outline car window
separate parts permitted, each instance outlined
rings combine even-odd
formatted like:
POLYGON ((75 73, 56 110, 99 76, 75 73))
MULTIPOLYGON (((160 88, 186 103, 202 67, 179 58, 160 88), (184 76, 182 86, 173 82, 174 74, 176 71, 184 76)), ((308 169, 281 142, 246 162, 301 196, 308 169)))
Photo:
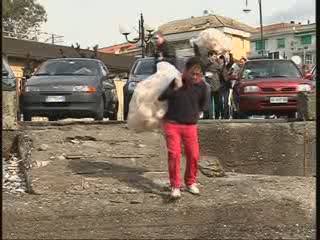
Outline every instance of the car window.
POLYGON ((156 68, 155 61, 153 60, 139 60, 135 66, 135 68, 133 72, 133 74, 138 75, 151 75, 155 73, 156 72, 156 68))
POLYGON ((241 72, 240 77, 247 80, 259 78, 269 78, 290 77, 298 78, 302 77, 300 72, 294 63, 290 61, 248 61, 250 62, 246 62, 241 72))
POLYGON ((101 74, 101 71, 99 65, 96 61, 84 60, 59 60, 55 61, 48 61, 42 64, 36 72, 35 75, 80 75, 93 76, 101 74))

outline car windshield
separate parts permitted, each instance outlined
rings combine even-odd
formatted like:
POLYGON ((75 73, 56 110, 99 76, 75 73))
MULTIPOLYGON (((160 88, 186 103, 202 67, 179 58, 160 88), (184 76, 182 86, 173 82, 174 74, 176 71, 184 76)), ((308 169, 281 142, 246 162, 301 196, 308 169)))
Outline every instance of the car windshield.
POLYGON ((240 76, 243 79, 250 80, 258 78, 281 78, 281 77, 285 78, 289 77, 298 78, 302 77, 300 72, 293 62, 289 61, 250 61, 245 64, 240 76))
POLYGON ((153 75, 151 74, 155 73, 156 69, 155 61, 153 60, 141 60, 139 61, 138 61, 134 70, 133 74, 138 75, 153 75))
POLYGON ((77 75, 94 76, 99 74, 100 73, 100 69, 99 65, 96 61, 84 60, 59 60, 55 61, 48 61, 42 64, 35 74, 36 76, 45 75, 55 76, 60 75, 77 75))

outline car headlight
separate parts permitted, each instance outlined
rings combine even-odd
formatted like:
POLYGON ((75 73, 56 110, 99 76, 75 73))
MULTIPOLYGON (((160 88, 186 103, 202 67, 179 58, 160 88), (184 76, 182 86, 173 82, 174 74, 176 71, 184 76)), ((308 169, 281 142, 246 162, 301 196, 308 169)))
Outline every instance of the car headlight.
POLYGON ((297 91, 300 92, 307 92, 311 91, 311 86, 307 84, 299 84, 297 87, 297 91))
POLYGON ((248 86, 244 87, 244 93, 248 93, 259 92, 260 90, 261 89, 257 86, 248 86))
POLYGON ((137 82, 130 82, 128 86, 128 90, 130 91, 134 91, 135 87, 137 86, 137 82))
POLYGON ((26 85, 25 92, 39 92, 40 90, 40 88, 39 87, 27 86, 26 85))
POLYGON ((74 86, 72 90, 75 92, 95 92, 96 90, 94 86, 88 85, 82 85, 78 86, 74 86))

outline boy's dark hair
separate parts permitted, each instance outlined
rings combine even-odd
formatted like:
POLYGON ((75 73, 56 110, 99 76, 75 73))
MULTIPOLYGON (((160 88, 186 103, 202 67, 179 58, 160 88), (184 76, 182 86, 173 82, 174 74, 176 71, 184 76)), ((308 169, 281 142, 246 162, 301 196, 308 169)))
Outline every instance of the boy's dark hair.
POLYGON ((192 57, 188 59, 185 65, 186 70, 188 70, 194 66, 197 65, 201 67, 201 62, 199 57, 192 57))
POLYGON ((208 51, 208 56, 210 57, 215 54, 216 55, 218 55, 217 51, 213 50, 209 50, 211 51, 208 51))

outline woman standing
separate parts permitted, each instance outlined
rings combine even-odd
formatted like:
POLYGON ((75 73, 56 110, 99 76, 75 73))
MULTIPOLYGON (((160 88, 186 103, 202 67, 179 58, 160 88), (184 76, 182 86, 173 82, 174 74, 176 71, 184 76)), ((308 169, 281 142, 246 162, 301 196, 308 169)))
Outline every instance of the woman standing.
POLYGON ((163 127, 165 134, 168 152, 168 166, 171 189, 170 197, 177 198, 181 197, 180 188, 180 158, 181 154, 180 141, 183 140, 186 157, 186 168, 184 176, 184 180, 187 191, 193 194, 199 194, 199 190, 196 186, 197 166, 197 162, 199 159, 199 149, 197 129, 197 123, 200 115, 203 111, 206 105, 207 97, 207 88, 202 78, 201 65, 199 58, 195 57, 191 57, 187 62, 182 78, 183 86, 176 90, 174 81, 169 87, 159 98, 159 101, 168 100, 168 110, 164 117, 163 127))

